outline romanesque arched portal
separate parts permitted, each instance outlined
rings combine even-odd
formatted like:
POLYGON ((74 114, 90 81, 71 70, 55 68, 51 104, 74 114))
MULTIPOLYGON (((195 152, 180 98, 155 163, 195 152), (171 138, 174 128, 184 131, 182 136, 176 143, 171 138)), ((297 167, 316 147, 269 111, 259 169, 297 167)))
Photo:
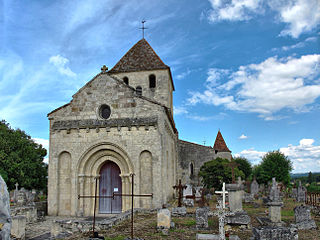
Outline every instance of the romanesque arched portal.
MULTIPOLYGON (((130 173, 134 172, 132 163, 125 151, 118 146, 112 143, 100 143, 93 146, 86 151, 81 158, 78 165, 78 195, 94 196, 95 192, 95 179, 101 179, 101 181, 108 180, 108 170, 110 175, 115 174, 114 179, 117 179, 118 183, 113 188, 112 184, 106 188, 108 184, 103 181, 101 188, 98 180, 98 194, 104 194, 101 192, 110 190, 110 194, 121 187, 121 192, 130 193, 131 191, 130 173), (110 167, 114 169, 112 174, 110 168, 110 167), (116 177, 117 173, 120 176, 116 177)), ((94 205, 94 198, 88 198, 84 199, 80 198, 77 203, 77 215, 82 215, 86 216, 93 215, 94 205)), ((128 198, 120 198, 121 204, 118 203, 117 212, 125 211, 130 209, 130 202, 128 198)), ((100 214, 110 213, 112 209, 107 207, 107 205, 101 206, 99 204, 110 204, 103 201, 97 201, 98 204, 97 209, 100 214)))

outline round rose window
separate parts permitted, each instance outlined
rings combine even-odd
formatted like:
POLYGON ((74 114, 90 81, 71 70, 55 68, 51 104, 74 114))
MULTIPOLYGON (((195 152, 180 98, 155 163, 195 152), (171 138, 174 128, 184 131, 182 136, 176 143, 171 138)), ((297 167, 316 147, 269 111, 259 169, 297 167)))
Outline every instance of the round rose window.
POLYGON ((100 116, 101 117, 105 119, 108 119, 109 118, 111 114, 111 110, 109 106, 107 105, 102 105, 100 108, 99 112, 100 116))

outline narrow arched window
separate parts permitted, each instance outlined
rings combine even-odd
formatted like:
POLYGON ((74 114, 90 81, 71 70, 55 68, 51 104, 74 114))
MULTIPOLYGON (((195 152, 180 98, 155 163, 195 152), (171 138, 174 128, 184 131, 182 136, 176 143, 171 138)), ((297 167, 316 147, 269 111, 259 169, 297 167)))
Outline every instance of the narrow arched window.
POLYGON ((137 86, 136 89, 136 93, 138 96, 142 96, 142 87, 141 86, 137 86))
POLYGON ((154 74, 150 74, 152 75, 149 75, 149 88, 155 88, 156 86, 156 76, 154 74))
POLYGON ((193 163, 190 163, 190 176, 193 176, 194 174, 194 168, 193 163))
POLYGON ((128 77, 124 76, 126 77, 123 77, 123 80, 126 85, 129 85, 129 81, 128 77))

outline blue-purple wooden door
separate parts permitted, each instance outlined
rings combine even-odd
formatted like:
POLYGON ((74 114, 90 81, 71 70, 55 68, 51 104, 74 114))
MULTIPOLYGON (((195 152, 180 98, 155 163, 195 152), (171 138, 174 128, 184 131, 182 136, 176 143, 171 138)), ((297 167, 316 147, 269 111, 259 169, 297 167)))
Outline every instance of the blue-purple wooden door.
MULTIPOLYGON (((100 171, 99 196, 112 196, 113 192, 120 193, 122 193, 122 184, 120 174, 120 169, 116 163, 109 161, 107 161, 102 167, 100 171)), ((120 196, 115 196, 114 199, 110 198, 99 198, 99 213, 121 213, 122 207, 122 197, 120 196)))

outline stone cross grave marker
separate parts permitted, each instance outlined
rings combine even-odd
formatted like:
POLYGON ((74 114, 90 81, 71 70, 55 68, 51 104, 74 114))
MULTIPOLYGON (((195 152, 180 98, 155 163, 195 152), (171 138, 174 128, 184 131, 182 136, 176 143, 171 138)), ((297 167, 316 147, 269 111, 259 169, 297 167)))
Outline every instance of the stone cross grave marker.
POLYGON ((182 185, 181 183, 181 179, 179 179, 179 184, 174 186, 173 185, 173 189, 179 190, 178 191, 178 207, 181 207, 182 206, 183 190, 184 189, 188 188, 187 187, 186 185, 182 185))
POLYGON ((226 216, 230 216, 234 215, 234 213, 225 211, 225 209, 223 208, 221 200, 218 200, 217 211, 214 212, 213 215, 218 217, 219 219, 219 240, 225 240, 225 234, 224 225, 226 216))
POLYGON ((225 184, 223 181, 223 184, 222 191, 215 191, 216 194, 222 194, 222 199, 223 197, 222 204, 223 208, 225 208, 225 204, 226 194, 228 193, 225 189, 225 184))
POLYGON ((231 161, 228 165, 230 168, 231 166, 232 174, 232 183, 235 183, 235 177, 234 168, 240 165, 234 161, 231 161))

